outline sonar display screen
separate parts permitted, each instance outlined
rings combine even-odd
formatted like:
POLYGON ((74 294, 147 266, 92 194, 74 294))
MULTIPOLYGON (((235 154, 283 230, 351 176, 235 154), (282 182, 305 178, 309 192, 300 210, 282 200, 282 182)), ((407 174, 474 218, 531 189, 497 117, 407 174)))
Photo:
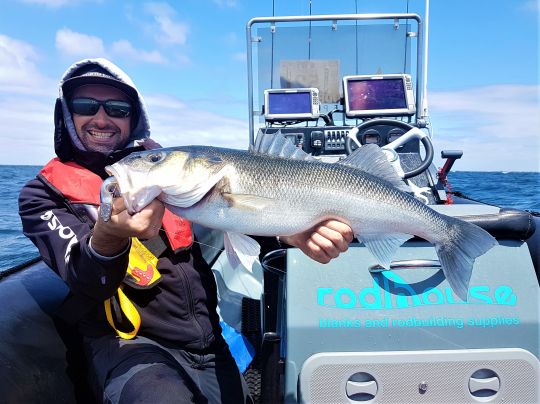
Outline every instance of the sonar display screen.
POLYGON ((407 104, 405 92, 402 79, 386 79, 382 80, 349 80, 347 83, 348 101, 350 110, 355 111, 378 110, 391 110, 407 108, 407 104))
POLYGON ((269 114, 310 114, 312 111, 311 93, 307 91, 305 92, 292 92, 272 93, 268 94, 269 100, 268 104, 269 114))

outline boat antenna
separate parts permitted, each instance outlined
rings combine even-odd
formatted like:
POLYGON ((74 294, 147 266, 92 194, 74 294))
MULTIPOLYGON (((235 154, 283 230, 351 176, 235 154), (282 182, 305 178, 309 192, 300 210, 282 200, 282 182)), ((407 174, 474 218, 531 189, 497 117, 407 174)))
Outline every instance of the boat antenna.
MULTIPOLYGON (((275 31, 271 29, 271 68, 270 79, 271 83, 270 84, 270 88, 275 88, 273 87, 274 69, 274 39, 275 31)), ((272 17, 275 17, 275 0, 272 0, 272 17)), ((272 23, 275 25, 275 22, 272 23)))
MULTIPOLYGON (((406 57, 405 56, 404 61, 403 72, 406 73, 407 71, 407 62, 408 58, 406 57)), ((405 49, 404 50, 406 56, 407 54, 407 47, 408 37, 409 36, 405 35, 405 40, 404 45, 405 49)), ((406 12, 408 15, 409 11, 409 0, 407 0, 406 5, 406 12)), ((407 32, 409 28, 408 25, 410 24, 407 19, 407 28, 405 31, 407 32)))
MULTIPOLYGON (((308 60, 311 60, 311 46, 312 36, 311 38, 312 32, 312 22, 310 19, 309 23, 308 46, 308 60)), ((312 14, 312 0, 309 0, 309 16, 313 15, 312 14)))
POLYGON ((425 10, 424 33, 423 37, 424 39, 424 52, 423 75, 422 103, 421 107, 422 109, 422 113, 421 117, 424 118, 428 117, 427 87, 428 73, 428 46, 429 24, 429 0, 425 0, 425 10))
MULTIPOLYGON (((359 74, 358 69, 358 24, 358 20, 355 20, 355 74, 359 74)), ((355 14, 358 14, 358 0, 355 0, 355 14)))

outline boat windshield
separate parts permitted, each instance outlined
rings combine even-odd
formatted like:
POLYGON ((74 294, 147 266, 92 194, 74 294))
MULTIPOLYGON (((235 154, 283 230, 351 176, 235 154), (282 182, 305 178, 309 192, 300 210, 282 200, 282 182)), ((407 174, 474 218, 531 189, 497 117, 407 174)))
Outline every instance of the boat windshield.
POLYGON ((393 74, 411 74, 413 82, 413 87, 417 89, 417 78, 421 77, 418 67, 418 55, 420 51, 418 47, 419 27, 418 21, 413 18, 388 18, 368 19, 334 19, 311 21, 256 21, 251 32, 251 63, 252 85, 251 92, 252 98, 251 111, 255 126, 265 121, 262 115, 264 100, 264 90, 271 89, 298 88, 315 88, 319 89, 320 112, 324 114, 342 107, 339 100, 343 97, 342 82, 343 76, 356 75, 393 74))

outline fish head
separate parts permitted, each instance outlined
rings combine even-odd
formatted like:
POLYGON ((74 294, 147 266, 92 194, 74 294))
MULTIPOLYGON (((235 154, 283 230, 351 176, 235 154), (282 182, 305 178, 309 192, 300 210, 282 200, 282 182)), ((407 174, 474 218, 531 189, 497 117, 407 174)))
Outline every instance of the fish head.
POLYGON ((138 212, 150 203, 156 197, 164 202, 179 206, 191 206, 195 194, 199 200, 221 178, 219 174, 225 165, 222 159, 196 146, 187 147, 167 148, 149 150, 133 153, 119 161, 105 168, 110 175, 114 176, 118 184, 120 193, 124 199, 127 210, 131 214, 138 212))

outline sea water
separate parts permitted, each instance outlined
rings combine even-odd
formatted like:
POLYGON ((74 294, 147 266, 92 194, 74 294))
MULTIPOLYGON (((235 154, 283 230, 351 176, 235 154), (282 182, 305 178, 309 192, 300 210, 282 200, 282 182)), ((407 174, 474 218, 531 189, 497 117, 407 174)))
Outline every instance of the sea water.
POLYGON ((0 165, 0 189, 2 193, 2 202, 0 205, 0 272, 18 265, 26 261, 39 255, 36 247, 23 235, 21 222, 18 213, 18 196, 21 189, 25 183, 36 176, 40 168, 39 166, 14 166, 0 165))
MULTIPOLYGON (((504 207, 511 207, 524 210, 540 211, 540 172, 451 172, 448 177, 451 188, 454 192, 458 191, 469 198, 488 204, 504 207)), ((0 188, 3 195, 0 207, 0 272, 7 270, 23 263, 30 259, 38 256, 38 252, 34 245, 23 235, 22 228, 18 212, 18 195, 22 186, 39 172, 40 166, 14 166, 0 165, 0 188)))

